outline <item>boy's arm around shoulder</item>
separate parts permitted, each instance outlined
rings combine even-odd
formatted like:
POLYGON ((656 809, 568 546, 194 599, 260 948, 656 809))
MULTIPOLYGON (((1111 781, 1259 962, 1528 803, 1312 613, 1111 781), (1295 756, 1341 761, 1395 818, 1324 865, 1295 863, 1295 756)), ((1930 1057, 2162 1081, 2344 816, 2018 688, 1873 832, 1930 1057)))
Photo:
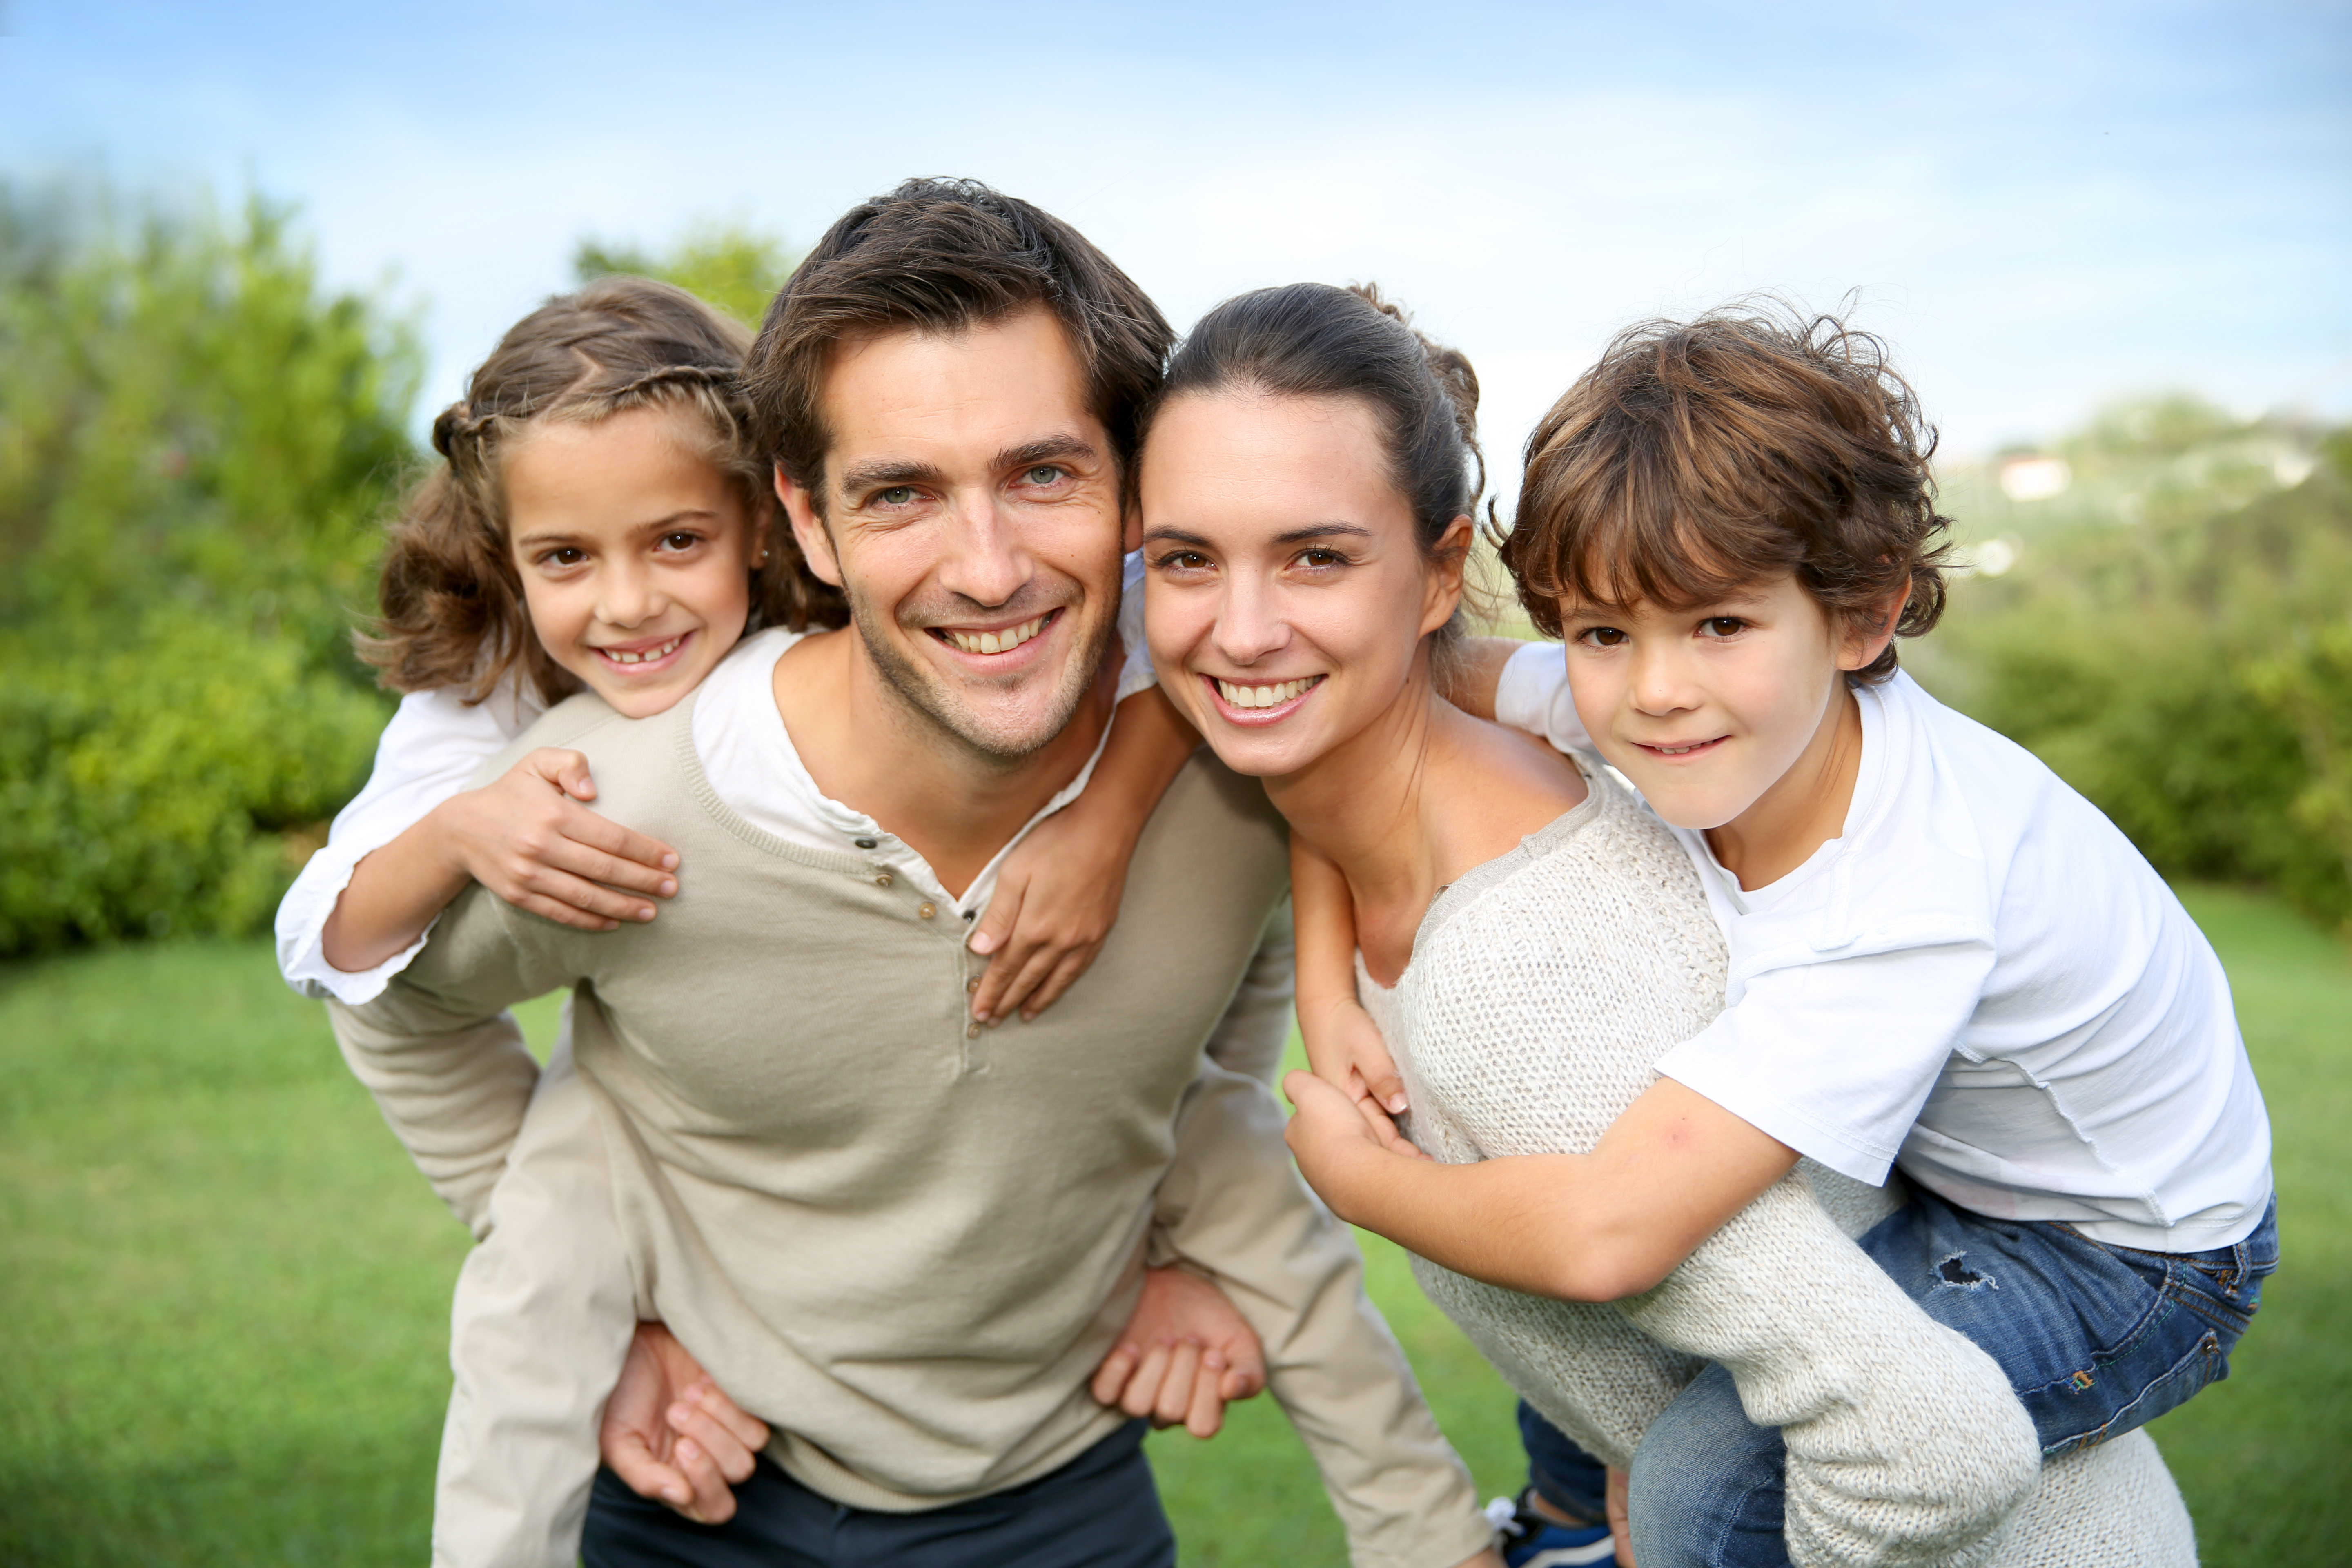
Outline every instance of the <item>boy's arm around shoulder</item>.
POLYGON ((1175 1153, 1156 1201, 1153 1262, 1182 1261, 1214 1280, 1260 1339, 1272 1391, 1313 1456, 1349 1540, 1352 1561, 1406 1568, 1450 1568, 1482 1552, 1492 1539, 1468 1474, 1436 1427, 1399 1346, 1363 1291, 1361 1259, 1352 1239, 1300 1183, 1283 1142, 1283 1114, 1263 1082, 1207 1063, 1180 1107, 1175 1153))

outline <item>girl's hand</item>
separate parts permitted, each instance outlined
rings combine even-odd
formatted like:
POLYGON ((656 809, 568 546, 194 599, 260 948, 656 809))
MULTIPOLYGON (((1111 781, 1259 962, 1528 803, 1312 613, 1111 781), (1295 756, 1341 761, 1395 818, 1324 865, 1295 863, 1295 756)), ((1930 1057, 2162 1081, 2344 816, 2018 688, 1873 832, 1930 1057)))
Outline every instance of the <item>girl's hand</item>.
POLYGON ((579 805, 595 797, 585 756, 574 750, 541 749, 528 754, 497 782, 454 796, 433 812, 442 853, 452 866, 517 907, 580 930, 610 931, 625 921, 651 921, 656 910, 645 895, 667 899, 677 892, 677 853, 656 839, 626 828, 579 805))
POLYGON ((1032 1020, 1055 1001, 1094 962, 1115 922, 1133 845, 1132 837, 1103 831, 1082 811, 1085 797, 1037 825, 1006 859, 989 904, 968 945, 991 960, 971 1003, 971 1016, 984 1023, 999 1022, 1018 1009, 1024 1020, 1032 1020))
POLYGON ((1378 1184, 1380 1169, 1401 1153, 1423 1161, 1426 1156, 1407 1143, 1401 1148, 1383 1141, 1347 1095, 1311 1073, 1294 1070, 1285 1076, 1282 1088, 1297 1110, 1286 1123, 1286 1139, 1302 1175, 1339 1217, 1354 1224, 1360 1210, 1350 1199, 1369 1182, 1378 1184))
POLYGON ((1347 1094, 1380 1142, 1394 1152, 1420 1158, 1423 1152, 1403 1137, 1393 1120, 1409 1109, 1402 1080, 1376 1024, 1360 1004, 1350 998, 1328 1000, 1320 1006, 1301 1009, 1302 1036, 1309 1062, 1317 1077, 1347 1094))

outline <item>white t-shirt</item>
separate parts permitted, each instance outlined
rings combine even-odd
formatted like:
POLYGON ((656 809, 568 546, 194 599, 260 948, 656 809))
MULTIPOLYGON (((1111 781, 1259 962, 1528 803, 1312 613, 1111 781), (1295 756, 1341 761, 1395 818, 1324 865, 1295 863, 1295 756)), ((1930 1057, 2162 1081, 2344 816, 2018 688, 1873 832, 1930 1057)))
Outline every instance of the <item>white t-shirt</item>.
MULTIPOLYGON (((1890 1165, 1958 1205, 1994 1217, 2067 1221, 2099 1240, 2176 1254, 2232 1244, 2257 1226, 2272 1194, 2269 1127, 2218 958, 2167 885, 2114 825, 2023 748, 1940 704, 1902 673, 1857 692, 1864 738, 1859 774, 1843 834, 1774 884, 1743 893, 1696 831, 1677 829, 1729 944, 1727 1007, 1710 1026, 1662 1058, 1657 1068, 1789 1145, 1858 1180, 1882 1184, 1890 1165)), ((1538 643, 1512 657, 1497 693, 1498 718, 1570 748, 1591 749, 1567 688, 1563 648, 1538 643)))
MULTIPOLYGON (((393 840, 444 801, 464 789, 480 765, 502 751, 541 717, 545 707, 511 676, 482 703, 470 706, 448 689, 405 695, 380 741, 373 773, 360 794, 334 819, 327 844, 311 857, 281 902, 275 923, 281 973, 298 994, 359 1005, 374 999, 422 949, 425 938, 371 970, 338 971, 323 956, 322 930, 362 858, 393 840)), ((923 858, 862 815, 821 795, 789 742, 770 688, 775 659, 799 637, 776 628, 744 638, 709 676, 692 729, 704 772, 720 798, 747 819, 787 840, 833 851, 867 852, 971 920, 983 909, 1005 855, 1039 821, 1076 796, 1091 774, 1095 760, 992 859, 960 901, 948 896, 923 858)), ((1135 552, 1125 558, 1118 626, 1125 653, 1117 701, 1157 683, 1142 629, 1142 555, 1135 552)))

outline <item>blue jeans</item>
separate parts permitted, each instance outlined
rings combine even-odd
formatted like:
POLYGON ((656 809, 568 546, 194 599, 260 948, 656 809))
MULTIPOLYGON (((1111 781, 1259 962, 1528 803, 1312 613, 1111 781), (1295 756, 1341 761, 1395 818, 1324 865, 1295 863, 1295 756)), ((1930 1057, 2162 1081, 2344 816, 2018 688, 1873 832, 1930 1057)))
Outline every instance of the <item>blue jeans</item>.
POLYGON ((762 1456, 751 1478, 735 1489, 738 1511, 725 1526, 705 1526, 686 1520, 658 1501, 637 1497, 609 1468, 599 1471, 592 1493, 582 1553, 585 1568, 997 1568, 1013 1563, 1042 1568, 1175 1568, 1176 1546, 1141 1447, 1148 1423, 1135 1419, 1062 1468, 1028 1484, 949 1507, 912 1513, 877 1512, 837 1504, 800 1485, 762 1456))
MULTIPOLYGON (((2002 1221, 1959 1209, 1926 1192, 1859 1239, 1861 1246, 1930 1316, 1978 1343, 2004 1370, 2050 1458, 2137 1428, 2227 1375, 2227 1357, 2256 1312, 2263 1279, 2278 1266, 2274 1202, 2255 1231, 2235 1246, 2176 1256, 2097 1243, 2063 1223, 2002 1221)), ((1782 1535, 1784 1451, 1778 1430, 1748 1422, 1728 1373, 1710 1364, 1649 1428, 1634 1458, 1630 1498, 1634 1554, 1643 1568, 1782 1568, 1790 1562, 1782 1535)))
POLYGON ((1551 1425, 1523 1399, 1518 1405, 1517 1415, 1523 1444, 1528 1459, 1529 1483, 1540 1499, 1570 1519, 1590 1524, 1606 1523, 1605 1466, 1551 1425))

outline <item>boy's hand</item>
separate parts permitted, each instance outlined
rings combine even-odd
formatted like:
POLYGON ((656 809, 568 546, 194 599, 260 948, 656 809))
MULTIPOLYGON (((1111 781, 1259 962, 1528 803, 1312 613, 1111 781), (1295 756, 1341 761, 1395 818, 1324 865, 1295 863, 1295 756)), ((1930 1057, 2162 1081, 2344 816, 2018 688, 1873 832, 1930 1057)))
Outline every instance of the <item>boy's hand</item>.
POLYGON ((1100 1404, 1118 1406, 1130 1415, 1149 1415, 1160 1428, 1181 1423, 1195 1437, 1208 1438, 1221 1428, 1224 1404, 1255 1396, 1266 1384, 1262 1349, 1255 1335, 1214 1283, 1182 1268, 1148 1268, 1143 1291, 1117 1344, 1095 1374, 1090 1390, 1100 1404))
POLYGON ((608 1400, 599 1434, 600 1452, 605 1463, 638 1495, 658 1500, 688 1519, 708 1525, 730 1520, 736 1507, 731 1487, 748 1479, 771 1434, 765 1425, 740 1409, 714 1385, 699 1365, 660 1322, 640 1322, 617 1384, 608 1400))
POLYGON ((1629 1505, 1629 1472, 1612 1466, 1606 1468, 1605 1506, 1607 1521, 1612 1532, 1615 1562, 1619 1568, 1636 1568, 1631 1541, 1629 1505))
POLYGON ((1036 826, 1005 860, 991 901, 969 942, 971 950, 991 958, 971 1005, 973 1018, 996 1023, 1017 1010, 1031 1021, 1060 996, 1092 964, 1116 921, 1133 842, 1097 830, 1076 804, 1036 826))
POLYGON ((457 868, 512 905, 566 925, 594 931, 614 930, 622 921, 645 921, 655 918, 655 907, 642 895, 667 898, 676 893, 678 855, 664 843, 614 823, 578 804, 595 797, 585 756, 574 750, 541 749, 528 754, 497 782, 454 796, 436 810, 446 855, 457 868))
POLYGON ((1339 1217, 1356 1224, 1356 1207, 1349 1200, 1385 1162, 1401 1155, 1425 1161, 1427 1156, 1408 1143, 1385 1142, 1348 1095, 1309 1072, 1293 1070, 1286 1075, 1281 1087, 1297 1110, 1286 1121, 1285 1136, 1303 1176, 1339 1217))
POLYGON ((1309 1063, 1318 1078, 1347 1093, 1381 1143, 1394 1152, 1417 1156, 1422 1152, 1402 1135, 1393 1120, 1410 1109, 1402 1082, 1377 1026, 1360 1003, 1350 999, 1332 1002, 1302 1017, 1302 1033, 1309 1063))

